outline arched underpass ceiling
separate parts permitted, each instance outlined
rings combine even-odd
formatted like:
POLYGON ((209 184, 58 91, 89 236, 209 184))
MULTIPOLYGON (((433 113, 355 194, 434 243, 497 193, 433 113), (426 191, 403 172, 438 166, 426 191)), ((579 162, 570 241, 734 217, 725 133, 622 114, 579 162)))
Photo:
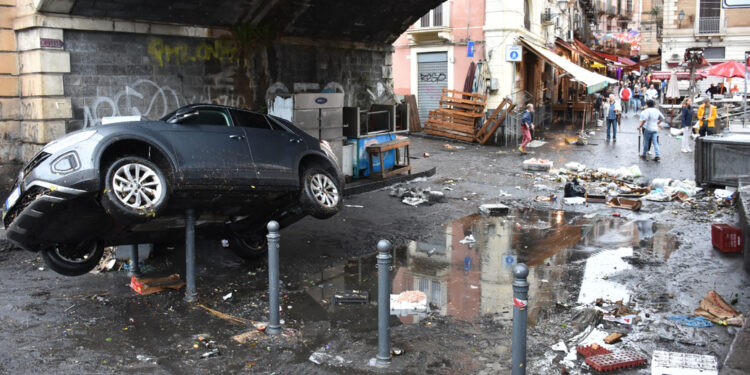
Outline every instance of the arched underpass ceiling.
POLYGON ((391 43, 404 31, 420 17, 439 4, 443 0, 380 0, 376 1, 356 0, 189 0, 174 1, 154 0, 36 0, 40 11, 63 13, 81 16, 98 17, 219 27, 228 27, 246 23, 272 26, 280 35, 328 39, 338 39, 357 42, 391 43))

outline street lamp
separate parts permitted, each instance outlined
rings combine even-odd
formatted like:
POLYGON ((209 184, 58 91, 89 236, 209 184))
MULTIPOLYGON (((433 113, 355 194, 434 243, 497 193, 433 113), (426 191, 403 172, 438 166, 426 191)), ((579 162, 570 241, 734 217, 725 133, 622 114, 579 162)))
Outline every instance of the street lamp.
POLYGON ((684 10, 680 10, 679 14, 678 15, 679 22, 679 26, 681 29, 681 24, 684 18, 685 18, 685 14, 684 10))

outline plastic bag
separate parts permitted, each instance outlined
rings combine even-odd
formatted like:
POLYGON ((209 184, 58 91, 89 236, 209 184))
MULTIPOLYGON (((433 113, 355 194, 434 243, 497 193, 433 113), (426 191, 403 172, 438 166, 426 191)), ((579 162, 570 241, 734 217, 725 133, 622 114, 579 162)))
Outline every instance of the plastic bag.
POLYGON ((564 197, 585 197, 587 191, 581 186, 580 186, 577 178, 575 178, 570 182, 566 183, 564 189, 564 197))

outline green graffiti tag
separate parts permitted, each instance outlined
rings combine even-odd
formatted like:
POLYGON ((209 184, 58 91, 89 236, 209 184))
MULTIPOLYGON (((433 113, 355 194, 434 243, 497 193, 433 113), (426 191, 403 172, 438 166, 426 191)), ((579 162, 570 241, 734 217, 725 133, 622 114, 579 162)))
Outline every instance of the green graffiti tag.
POLYGON ((185 43, 178 43, 173 45, 167 44, 160 38, 153 38, 148 45, 148 52, 158 63, 161 68, 167 64, 174 63, 179 65, 199 61, 218 60, 223 62, 228 61, 236 62, 238 59, 238 47, 236 41, 226 40, 214 40, 213 44, 207 43, 202 43, 196 46, 192 47, 185 43))

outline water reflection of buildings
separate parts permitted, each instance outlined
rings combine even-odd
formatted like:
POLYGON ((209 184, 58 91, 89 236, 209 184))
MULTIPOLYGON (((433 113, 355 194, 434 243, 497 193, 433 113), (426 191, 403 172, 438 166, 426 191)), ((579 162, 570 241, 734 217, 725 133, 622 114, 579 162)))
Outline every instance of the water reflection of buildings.
MULTIPOLYGON (((581 240, 581 227, 568 222, 571 218, 560 212, 521 211, 512 216, 504 217, 483 217, 476 215, 466 217, 446 225, 439 246, 437 240, 430 242, 411 242, 408 247, 406 267, 397 269, 393 284, 394 293, 416 289, 424 292, 428 297, 428 301, 439 307, 440 315, 450 315, 461 320, 474 321, 484 313, 505 313, 509 319, 512 308, 512 265, 505 261, 508 256, 531 266, 532 271, 529 275, 531 303, 531 320, 535 318, 537 311, 556 301, 551 285, 556 285, 565 278, 567 261, 571 247, 581 240), (477 242, 461 244, 461 241, 469 234, 473 235, 477 242)), ((408 317, 403 320, 415 319, 408 317)))

